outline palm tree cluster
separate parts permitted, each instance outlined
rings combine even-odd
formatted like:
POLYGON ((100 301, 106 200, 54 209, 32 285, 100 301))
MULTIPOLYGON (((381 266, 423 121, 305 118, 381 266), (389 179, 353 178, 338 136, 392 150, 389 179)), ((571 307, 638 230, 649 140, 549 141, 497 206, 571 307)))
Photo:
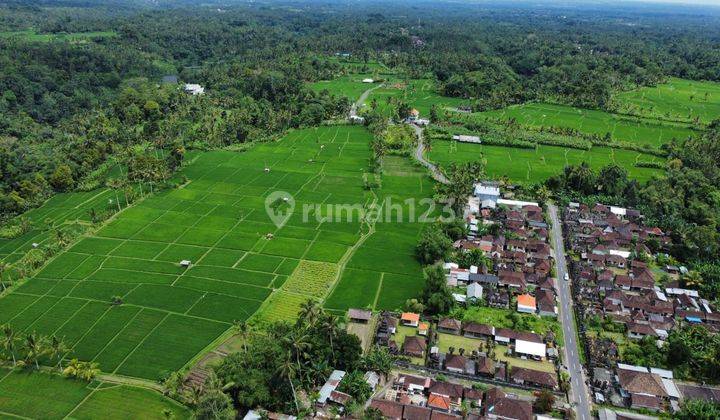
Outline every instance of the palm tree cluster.
POLYGON ((263 408, 272 411, 313 414, 307 407, 318 389, 327 379, 334 368, 351 372, 372 368, 386 374, 392 368, 394 361, 389 354, 375 351, 363 359, 359 338, 346 332, 339 317, 322 309, 316 301, 310 300, 302 304, 296 323, 278 322, 263 325, 262 331, 242 321, 235 324, 237 334, 242 345, 239 351, 228 355, 215 369, 217 379, 238 408, 247 409, 263 408))
POLYGON ((1 327, 3 335, 1 343, 6 357, 12 360, 13 366, 18 367, 27 367, 34 366, 39 369, 41 360, 55 366, 59 370, 64 357, 69 350, 65 343, 62 339, 55 336, 44 336, 34 332, 21 335, 10 325, 6 324, 1 327))

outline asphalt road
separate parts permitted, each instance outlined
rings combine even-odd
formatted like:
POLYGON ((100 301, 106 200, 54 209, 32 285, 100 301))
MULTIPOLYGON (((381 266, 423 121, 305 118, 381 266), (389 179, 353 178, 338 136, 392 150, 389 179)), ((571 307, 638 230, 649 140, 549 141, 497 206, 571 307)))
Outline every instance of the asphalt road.
POLYGON ((591 406, 586 385, 586 376, 580 361, 576 331, 573 320, 574 316, 573 304, 569 282, 565 280, 565 275, 568 271, 565 256, 564 243, 562 237, 562 230, 560 221, 558 217, 558 210, 555 205, 549 204, 548 209, 552 224, 552 238, 556 264, 558 296, 560 304, 560 321, 562 326, 565 343, 565 356, 564 361, 570 375, 570 402, 576 410, 576 420, 591 420, 591 406))
POLYGON ((352 104, 350 110, 349 117, 357 116, 358 109, 362 106, 367 99, 370 93, 374 90, 379 88, 383 86, 381 83, 377 85, 368 89, 361 94, 357 101, 352 104))
POLYGON ((430 170, 434 179, 439 182, 443 184, 448 184, 450 183, 446 176, 437 168, 437 166, 428 161, 424 158, 424 154, 425 146, 423 142, 423 129, 413 124, 411 126, 415 131, 417 135, 418 139, 417 147, 415 152, 415 156, 418 161, 430 170))

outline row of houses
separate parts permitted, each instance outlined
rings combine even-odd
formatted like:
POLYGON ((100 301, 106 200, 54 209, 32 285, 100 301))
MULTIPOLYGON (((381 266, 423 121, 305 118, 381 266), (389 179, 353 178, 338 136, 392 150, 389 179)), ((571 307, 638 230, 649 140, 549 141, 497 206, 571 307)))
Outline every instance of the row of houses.
POLYGON ((507 363, 494 360, 487 351, 480 351, 476 349, 497 345, 505 346, 509 355, 522 359, 540 361, 557 359, 558 353, 552 333, 545 336, 532 332, 518 331, 507 328, 496 328, 490 325, 473 322, 463 322, 450 318, 442 318, 435 324, 429 321, 422 321, 418 314, 410 313, 403 313, 398 316, 387 312, 381 315, 376 336, 376 344, 383 346, 387 346, 392 353, 399 355, 422 360, 414 363, 422 363, 428 366, 454 373, 487 378, 540 388, 557 389, 559 384, 556 373, 516 367, 508 369, 507 363), (432 326, 437 333, 468 337, 467 348, 457 348, 458 354, 452 352, 441 352, 438 345, 430 345, 433 341, 429 332, 432 326), (416 335, 404 335, 403 342, 398 344, 395 340, 397 325, 416 328, 416 335))
POLYGON ((667 276, 665 284, 660 286, 658 276, 660 268, 640 259, 641 255, 650 255, 651 249, 662 250, 670 245, 669 236, 658 228, 644 226, 642 215, 635 210, 597 204, 592 207, 576 204, 565 209, 563 225, 568 248, 579 257, 572 267, 576 297, 580 301, 584 319, 596 316, 623 325, 630 339, 642 339, 649 336, 664 341, 674 327, 683 322, 703 324, 712 331, 720 331, 720 313, 716 312, 709 301, 700 297, 697 291, 680 288, 677 276, 684 268, 665 267, 667 276))
POLYGON ((461 412, 466 411, 465 419, 478 419, 482 418, 495 419, 530 420, 534 418, 532 405, 529 401, 507 394, 499 388, 492 388, 486 391, 475 388, 443 381, 437 381, 427 377, 403 374, 400 374, 394 382, 392 387, 384 395, 372 400, 370 406, 379 410, 385 418, 403 420, 462 419, 461 412))
MULTIPOLYGON (((711 331, 720 330, 720 318, 711 304, 696 291, 680 287, 680 276, 688 272, 685 268, 655 263, 656 256, 668 251, 672 244, 668 233, 656 227, 646 226, 644 216, 637 210, 599 204, 589 206, 577 203, 571 203, 563 212, 563 228, 567 250, 571 253, 574 298, 583 320, 600 319, 604 328, 611 322, 612 332, 623 331, 629 340, 639 340, 651 337, 661 346, 674 328, 684 323, 702 324, 711 331)), ((618 363, 621 354, 618 343, 609 338, 596 337, 585 334, 590 365, 593 369, 591 385, 596 402, 608 402, 620 406, 655 411, 676 411, 683 394, 670 371, 618 363)))

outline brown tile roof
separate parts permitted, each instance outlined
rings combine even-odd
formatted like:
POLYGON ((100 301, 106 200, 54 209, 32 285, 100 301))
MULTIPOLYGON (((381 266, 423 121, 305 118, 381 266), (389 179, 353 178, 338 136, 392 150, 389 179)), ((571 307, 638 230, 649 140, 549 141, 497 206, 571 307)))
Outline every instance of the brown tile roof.
POLYGON ((489 336, 493 336, 493 327, 489 325, 470 321, 465 323, 463 327, 463 331, 475 334, 481 334, 489 336))
POLYGON ((662 397, 668 396, 662 383, 661 379, 658 375, 645 372, 640 372, 622 369, 618 369, 617 373, 620 385, 623 389, 632 394, 636 393, 652 395, 662 397))
POLYGON ((431 416, 431 420, 453 420, 461 418, 460 416, 452 414, 445 413, 435 410, 434 409, 431 416))
POLYGON ((403 415, 403 420, 428 420, 431 418, 431 414, 432 410, 429 408, 420 406, 412 405, 405 405, 403 415))
POLYGON ((372 399, 370 406, 377 409, 387 418, 401 420, 403 413, 403 405, 393 401, 377 399, 372 399))
POLYGON ((463 394, 463 386, 446 382, 438 381, 433 384, 430 388, 429 392, 441 395, 445 395, 453 399, 462 398, 463 394))
POLYGON ((358 309, 350 308, 352 309, 348 309, 348 318, 351 319, 370 320, 372 316, 372 312, 368 310, 358 309))
POLYGON ((529 369, 518 367, 512 367, 510 377, 514 380, 518 380, 552 388, 556 387, 558 384, 556 374, 552 373, 529 369))
POLYGON ((402 348, 403 352, 411 355, 421 357, 427 346, 425 339, 417 336, 406 336, 402 348))
POLYGON ((438 323, 438 328, 446 329, 449 330, 460 331, 461 327, 461 322, 458 320, 450 318, 442 318, 438 323))
POLYGON ((486 406, 486 415, 494 415, 501 418, 519 420, 533 420, 532 405, 530 402, 504 397, 496 399, 493 404, 486 406))
POLYGON ((494 374, 495 370, 495 366, 494 362, 491 358, 482 356, 477 359, 477 368, 476 366, 477 373, 489 374, 490 375, 494 374))
POLYGON ((657 410, 661 409, 661 402, 659 398, 654 396, 650 396, 637 394, 631 394, 631 407, 636 408, 645 408, 657 410))
POLYGON ((448 354, 445 359, 445 365, 447 369, 451 368, 464 370, 468 359, 463 356, 455 354, 452 355, 448 354))

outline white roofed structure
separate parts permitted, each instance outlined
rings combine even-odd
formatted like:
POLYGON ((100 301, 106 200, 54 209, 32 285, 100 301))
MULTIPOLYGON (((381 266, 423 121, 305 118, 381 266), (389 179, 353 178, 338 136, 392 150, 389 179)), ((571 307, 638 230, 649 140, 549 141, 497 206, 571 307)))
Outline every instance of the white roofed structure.
POLYGON ((545 343, 539 343, 522 340, 515 340, 515 353, 524 354, 536 357, 545 357, 547 349, 545 343))

